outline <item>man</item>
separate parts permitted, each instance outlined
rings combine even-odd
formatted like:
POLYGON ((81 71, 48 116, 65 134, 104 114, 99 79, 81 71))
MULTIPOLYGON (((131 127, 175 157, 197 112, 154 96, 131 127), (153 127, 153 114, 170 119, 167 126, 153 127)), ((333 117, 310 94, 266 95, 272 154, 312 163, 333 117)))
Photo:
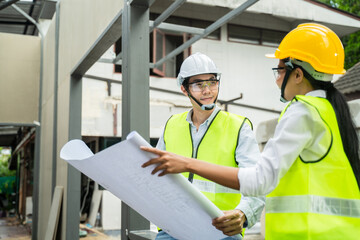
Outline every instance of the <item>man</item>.
MULTIPOLYGON (((168 120, 163 133, 158 142, 157 148, 185 156, 208 161, 216 164, 235 167, 246 167, 253 166, 260 157, 260 153, 252 131, 252 124, 247 118, 222 111, 216 104, 219 92, 220 72, 209 57, 200 53, 196 53, 186 58, 182 65, 177 79, 183 93, 188 96, 193 108, 190 111, 174 115, 168 120)), ((260 216, 264 205, 264 198, 252 198, 243 196, 237 191, 214 183, 191 173, 183 174, 210 200, 220 209, 224 211, 225 220, 215 227, 222 230, 224 234, 231 236, 242 232, 244 226, 250 227, 256 223, 260 216)), ((157 236, 156 240, 175 239, 161 230, 157 236)))

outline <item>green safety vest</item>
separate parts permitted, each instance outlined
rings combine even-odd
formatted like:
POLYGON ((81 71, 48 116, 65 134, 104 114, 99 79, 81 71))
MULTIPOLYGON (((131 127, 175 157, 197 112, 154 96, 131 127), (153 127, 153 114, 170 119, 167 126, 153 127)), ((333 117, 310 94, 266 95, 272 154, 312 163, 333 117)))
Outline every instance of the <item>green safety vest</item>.
MULTIPOLYGON (((201 160, 220 165, 234 167, 238 167, 235 158, 235 151, 238 144, 238 138, 242 125, 246 122, 252 127, 251 123, 247 118, 223 111, 219 111, 210 124, 207 130, 199 144, 197 151, 193 156, 193 147, 191 133, 191 126, 186 120, 188 112, 174 115, 167 122, 164 133, 164 140, 167 151, 180 155, 188 157, 194 157, 201 160)), ((211 201, 221 210, 233 210, 239 203, 242 195, 237 191, 220 185, 194 174, 193 179, 193 184, 211 201)), ((187 179, 190 173, 182 173, 187 179)))
MULTIPOLYGON (((304 103, 314 116, 319 114, 330 134, 328 134, 330 145, 325 147, 329 150, 319 159, 306 159, 300 155, 288 171, 281 179, 278 185, 272 193, 267 196, 266 201, 266 240, 278 239, 305 240, 303 239, 320 240, 329 239, 333 240, 338 239, 346 240, 351 239, 360 239, 360 192, 351 166, 344 151, 335 113, 331 105, 327 99, 317 97, 298 95, 290 102, 288 106, 294 102, 299 101, 304 103)), ((280 115, 279 122, 286 109, 286 107, 280 115)))

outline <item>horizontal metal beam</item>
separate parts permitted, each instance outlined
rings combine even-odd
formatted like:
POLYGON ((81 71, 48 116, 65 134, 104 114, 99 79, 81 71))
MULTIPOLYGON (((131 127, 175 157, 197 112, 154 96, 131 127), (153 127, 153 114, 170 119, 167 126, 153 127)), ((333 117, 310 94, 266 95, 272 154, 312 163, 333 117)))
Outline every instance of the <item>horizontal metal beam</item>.
POLYGON ((1 128, 0 135, 0 136, 15 135, 17 135, 18 131, 16 130, 7 130, 3 131, 1 128))
POLYGON ((122 18, 123 10, 120 10, 119 12, 96 41, 94 43, 90 48, 84 55, 76 65, 71 72, 71 76, 83 76, 87 71, 114 43, 121 37, 122 33, 122 18))
POLYGON ((147 0, 133 0, 129 1, 129 4, 132 6, 139 6, 148 7, 155 1, 147 0))
POLYGON ((168 18, 172 13, 182 5, 184 4, 186 0, 176 0, 173 4, 168 7, 160 16, 155 19, 153 26, 150 27, 150 32, 152 32, 154 28, 155 28, 168 18))
MULTIPOLYGON (((205 31, 205 29, 201 28, 191 27, 182 25, 166 23, 162 23, 157 26, 157 29, 164 30, 170 32, 174 32, 179 33, 177 32, 183 33, 187 33, 195 35, 200 35, 204 33, 205 31)), ((152 21, 150 21, 150 29, 154 22, 152 21)))
POLYGON ((4 1, 1 3, 0 4, 0 10, 4 9, 9 6, 19 1, 20 0, 10 0, 8 1, 4 1))
MULTIPOLYGON (((166 23, 162 23, 158 25, 157 28, 158 29, 168 32, 179 33, 188 33, 194 35, 200 35, 204 33, 205 29, 193 27, 186 26, 175 24, 166 23)), ((115 64, 121 65, 122 53, 123 52, 120 52, 111 63, 112 63, 115 64)), ((108 63, 110 63, 108 60, 109 59, 100 59, 99 62, 108 63)), ((150 29, 154 26, 154 21, 149 21, 149 25, 150 29)), ((151 66, 150 64, 150 68, 153 68, 153 63, 151 66)))
POLYGON ((0 21, 0 24, 13 25, 26 25, 27 22, 25 20, 24 22, 20 21, 0 21))
POLYGON ((223 16, 205 29, 204 33, 200 35, 197 35, 193 37, 183 44, 155 63, 154 67, 158 67, 160 66, 166 61, 174 57, 183 51, 197 41, 207 36, 214 31, 231 20, 232 19, 244 11, 249 7, 257 2, 259 0, 249 0, 247 1, 223 16))
POLYGON ((0 126, 6 126, 21 127, 33 127, 40 126, 40 123, 36 122, 32 123, 0 123, 0 126))

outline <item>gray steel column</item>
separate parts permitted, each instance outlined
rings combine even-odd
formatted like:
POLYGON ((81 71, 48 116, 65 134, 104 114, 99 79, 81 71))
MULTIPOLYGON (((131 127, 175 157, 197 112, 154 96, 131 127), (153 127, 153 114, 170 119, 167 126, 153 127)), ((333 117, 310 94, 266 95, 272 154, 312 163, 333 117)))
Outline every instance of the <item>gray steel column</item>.
MULTIPOLYGON (((68 164, 67 185, 66 192, 67 190, 66 199, 67 204, 66 211, 66 239, 79 239, 79 230, 80 216, 79 216, 81 188, 81 176, 80 172, 68 164)), ((77 75, 72 75, 70 84, 69 119, 69 139, 81 139, 81 115, 82 93, 82 77, 77 75)))
POLYGON ((51 196, 53 196, 56 185, 57 167, 57 129, 58 125, 57 121, 58 113, 58 73, 59 63, 58 65, 59 59, 59 35, 60 13, 60 0, 56 3, 56 9, 55 30, 55 45, 54 78, 54 101, 53 122, 53 141, 52 168, 52 181, 51 196))
MULTIPOLYGON (((123 55, 122 74, 123 78, 122 93, 122 140, 132 131, 135 130, 149 142, 149 121, 149 1, 143 0, 135 0, 131 2, 126 1, 124 5, 123 20, 123 28, 122 43, 123 55)), ((129 232, 133 230, 146 230, 150 229, 150 225, 148 221, 139 214, 124 203, 122 203, 122 213, 121 240, 129 239, 129 232)))
MULTIPOLYGON (((39 182, 40 162, 40 152, 41 132, 41 126, 36 126, 35 145, 34 157, 33 176, 33 191, 32 195, 33 199, 33 203, 32 224, 32 240, 37 240, 38 238, 38 219, 39 211, 38 213, 39 207, 39 182)), ((41 108, 41 106, 38 107, 41 108)))

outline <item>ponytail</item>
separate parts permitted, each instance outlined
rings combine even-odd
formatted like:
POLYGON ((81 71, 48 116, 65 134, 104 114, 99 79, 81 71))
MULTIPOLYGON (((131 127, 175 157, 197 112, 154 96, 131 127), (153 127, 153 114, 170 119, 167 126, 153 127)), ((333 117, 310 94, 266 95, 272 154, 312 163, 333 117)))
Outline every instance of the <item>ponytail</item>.
POLYGON ((359 188, 360 190, 360 170, 359 147, 359 141, 358 137, 356 133, 356 129, 350 113, 349 107, 343 94, 341 93, 330 83, 331 86, 327 88, 327 98, 333 107, 335 112, 340 132, 344 150, 347 156, 355 176, 359 188))
POLYGON ((356 131, 355 125, 352 119, 350 112, 349 107, 345 98, 343 94, 337 90, 331 82, 315 80, 302 66, 294 65, 303 71, 305 77, 315 89, 321 89, 326 91, 327 100, 330 102, 335 112, 338 124, 342 142, 344 151, 349 161, 355 176, 359 189, 360 191, 360 169, 359 146, 359 140, 356 131))
POLYGON ((359 146, 359 140, 356 131, 355 125, 352 119, 348 105, 346 100, 343 94, 336 89, 331 82, 318 81, 314 79, 305 72, 305 76, 310 82, 312 86, 316 89, 322 89, 326 91, 327 99, 331 104, 335 112, 338 124, 342 142, 344 151, 349 161, 355 176, 359 189, 360 191, 360 169, 359 146))

